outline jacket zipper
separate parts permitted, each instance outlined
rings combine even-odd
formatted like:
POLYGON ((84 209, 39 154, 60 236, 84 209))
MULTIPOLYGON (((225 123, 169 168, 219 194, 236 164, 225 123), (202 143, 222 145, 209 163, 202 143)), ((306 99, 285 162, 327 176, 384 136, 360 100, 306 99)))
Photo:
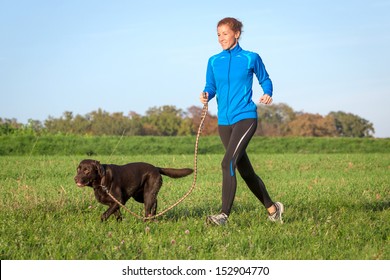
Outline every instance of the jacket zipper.
POLYGON ((228 69, 228 88, 227 97, 226 108, 227 106, 226 114, 226 118, 228 122, 228 123, 230 126, 229 111, 230 90, 230 75, 231 61, 232 57, 231 50, 228 51, 230 56, 229 60, 228 69))

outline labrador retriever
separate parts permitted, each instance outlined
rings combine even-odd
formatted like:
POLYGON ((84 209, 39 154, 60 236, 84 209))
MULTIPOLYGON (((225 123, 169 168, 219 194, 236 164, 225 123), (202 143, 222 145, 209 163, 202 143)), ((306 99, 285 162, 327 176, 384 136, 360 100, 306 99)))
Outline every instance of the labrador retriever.
POLYGON ((142 162, 129 163, 124 165, 106 164, 102 164, 98 161, 90 159, 86 159, 81 161, 77 168, 77 174, 74 178, 76 184, 80 187, 88 186, 93 188, 95 196, 98 202, 109 206, 108 210, 101 215, 101 220, 105 222, 113 213, 118 221, 122 220, 120 206, 103 190, 103 186, 107 188, 112 195, 124 205, 132 196, 137 202, 144 203, 145 217, 155 216, 157 209, 157 195, 162 185, 162 175, 168 176, 172 178, 180 178, 190 175, 194 169, 186 168, 179 169, 173 168, 166 168, 156 167, 148 163, 142 162))

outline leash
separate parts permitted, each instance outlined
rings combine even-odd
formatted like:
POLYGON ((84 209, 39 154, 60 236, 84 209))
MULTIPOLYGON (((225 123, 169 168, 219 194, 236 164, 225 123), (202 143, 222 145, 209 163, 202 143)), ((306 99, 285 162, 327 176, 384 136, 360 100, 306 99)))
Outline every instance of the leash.
POLYGON ((205 119, 207 115, 208 109, 208 103, 205 103, 202 110, 201 114, 201 118, 196 137, 195 145, 194 158, 194 172, 192 185, 185 195, 176 202, 164 210, 152 216, 144 217, 132 211, 122 203, 115 198, 109 191, 107 187, 102 185, 102 189, 119 205, 123 208, 129 213, 135 217, 140 219, 144 219, 144 221, 156 218, 163 215, 175 207, 187 198, 192 192, 195 188, 197 179, 197 173, 198 169, 197 165, 198 157, 198 148, 199 140, 204 124, 205 119))

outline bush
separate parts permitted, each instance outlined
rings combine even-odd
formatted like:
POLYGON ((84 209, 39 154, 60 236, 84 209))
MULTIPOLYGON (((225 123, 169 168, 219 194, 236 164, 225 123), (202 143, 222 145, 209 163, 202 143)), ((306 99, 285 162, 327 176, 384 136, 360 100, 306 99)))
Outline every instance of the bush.
MULTIPOLYGON (((127 137, 113 136, 88 136, 56 135, 50 136, 10 135, 8 136, 0 136, 0 155, 84 155, 88 156, 99 155, 124 155, 129 154, 133 155, 140 154, 154 155, 165 154, 194 154, 195 136, 158 137, 154 136, 131 136, 127 137)), ((352 153, 390 153, 390 139, 358 138, 319 138, 297 137, 271 138, 263 137, 254 137, 247 148, 248 153, 352 153)), ((221 154, 225 152, 218 136, 201 136, 199 143, 199 154, 221 154)))

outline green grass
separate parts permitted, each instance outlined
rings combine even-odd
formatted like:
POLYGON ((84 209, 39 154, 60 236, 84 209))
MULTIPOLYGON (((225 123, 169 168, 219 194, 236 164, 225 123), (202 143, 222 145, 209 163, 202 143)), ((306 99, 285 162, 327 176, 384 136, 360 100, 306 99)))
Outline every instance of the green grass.
MULTIPOLYGON (((226 227, 213 227, 205 225, 205 217, 209 214, 218 212, 220 205, 221 180, 220 167, 221 155, 200 155, 198 181, 196 189, 184 202, 154 222, 144 223, 122 210, 124 220, 118 224, 113 217, 104 223, 100 222, 100 216, 107 208, 95 201, 91 188, 78 188, 73 181, 77 164, 84 156, 4 156, 0 158, 0 259, 110 259, 142 260, 153 259, 301 259, 390 259, 390 154, 249 154, 254 166, 265 182, 270 193, 274 200, 282 201, 286 207, 284 225, 270 223, 267 219, 266 210, 254 197, 240 178, 232 214, 226 227)), ((104 162, 121 164, 133 161, 146 161, 156 165, 174 167, 192 167, 193 155, 164 155, 138 156, 103 156, 95 158, 104 162)), ((192 176, 181 179, 164 178, 164 184, 159 196, 159 210, 171 205, 188 190, 192 182, 192 176)), ((142 205, 130 199, 126 206, 142 214, 142 205)))
MULTIPOLYGON (((137 136, 128 137, 110 136, 88 136, 66 135, 45 135, 41 136, 23 135, 11 135, 9 136, 0 136, 0 156, 23 155, 82 155, 87 156, 120 155, 128 154, 132 155, 141 154, 155 155, 174 154, 185 154, 192 155, 194 151, 195 136, 171 137, 137 136)), ((390 153, 390 138, 379 139, 371 138, 352 138, 300 137, 254 137, 247 149, 249 153, 264 153, 268 154, 273 153, 390 153)), ((219 136, 202 136, 200 141, 199 154, 223 154, 224 150, 220 140, 219 136)))

